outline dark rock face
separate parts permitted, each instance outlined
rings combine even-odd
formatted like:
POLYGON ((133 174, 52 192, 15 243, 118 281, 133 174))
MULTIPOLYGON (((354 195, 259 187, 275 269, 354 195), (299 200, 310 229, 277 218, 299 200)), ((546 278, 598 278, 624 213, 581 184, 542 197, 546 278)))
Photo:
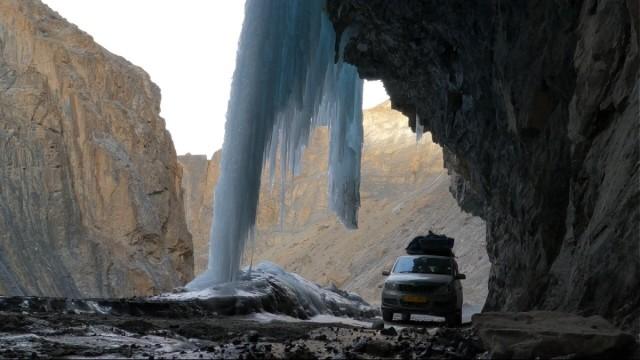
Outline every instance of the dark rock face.
POLYGON ((524 313, 507 313, 491 312, 473 315, 473 324, 485 348, 490 351, 491 358, 502 359, 512 358, 521 359, 548 358, 568 357, 593 359, 602 358, 628 358, 634 350, 635 344, 634 337, 630 334, 621 331, 599 316, 584 317, 558 312, 535 311, 524 313))
POLYGON ((345 59, 357 66, 363 78, 382 79, 395 107, 409 117, 412 129, 418 120, 445 149, 445 164, 454 174, 451 191, 462 206, 487 220, 487 244, 492 266, 486 310, 554 309, 600 315, 628 327, 638 323, 640 315, 639 197, 638 42, 638 2, 630 0, 570 1, 441 1, 329 0, 328 9, 338 33, 347 26, 357 27, 359 33, 349 39, 344 51, 345 59))

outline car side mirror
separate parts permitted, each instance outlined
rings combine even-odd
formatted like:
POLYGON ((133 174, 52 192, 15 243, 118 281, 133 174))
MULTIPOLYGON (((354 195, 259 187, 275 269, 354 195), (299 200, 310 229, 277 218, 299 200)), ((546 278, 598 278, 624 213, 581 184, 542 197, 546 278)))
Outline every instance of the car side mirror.
POLYGON ((384 276, 388 276, 390 275, 390 271, 386 270, 384 270, 383 272, 382 270, 382 275, 384 276))
POLYGON ((455 277, 456 280, 462 280, 466 279, 466 275, 464 274, 457 274, 455 277))

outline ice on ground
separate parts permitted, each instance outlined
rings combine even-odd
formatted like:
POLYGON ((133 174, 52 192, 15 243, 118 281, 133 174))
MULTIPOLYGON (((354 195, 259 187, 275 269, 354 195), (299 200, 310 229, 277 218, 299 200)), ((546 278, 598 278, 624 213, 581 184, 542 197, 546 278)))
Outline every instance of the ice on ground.
MULTIPOLYGON (((165 294, 154 297, 151 300, 179 301, 216 299, 221 298, 235 298, 240 304, 244 300, 253 298, 252 302, 260 302, 259 308, 263 311, 284 314, 301 319, 311 319, 317 316, 349 317, 359 319, 375 317, 379 312, 377 308, 372 307, 358 295, 338 289, 334 286, 322 287, 294 273, 287 272, 277 265, 270 262, 261 262, 250 271, 246 268, 242 273, 238 281, 219 284, 212 280, 202 285, 207 287, 202 290, 165 294)), ((323 317, 318 317, 317 321, 329 318, 323 317)))
POLYGON ((339 317, 328 315, 318 315, 313 317, 308 321, 312 322, 329 324, 333 323, 337 323, 354 326, 370 328, 372 324, 371 322, 367 322, 358 320, 351 318, 339 317))
POLYGON ((243 318, 243 319, 255 321, 263 323, 268 323, 276 321, 283 322, 300 322, 305 321, 314 323, 333 324, 343 324, 357 327, 370 328, 372 323, 368 321, 363 321, 347 317, 341 317, 330 315, 316 315, 307 320, 303 320, 289 316, 280 314, 264 313, 254 313, 243 318))
POLYGON ((259 296, 259 294, 243 290, 224 287, 218 287, 218 289, 206 289, 197 291, 193 291, 173 293, 162 294, 149 298, 152 300, 169 300, 180 301, 198 299, 203 300, 218 297, 244 297, 259 296))
MULTIPOLYGON (((202 290, 212 283, 225 283, 238 279, 241 260, 246 243, 251 241, 256 219, 261 176, 265 162, 274 172, 277 158, 283 187, 290 171, 296 172, 303 149, 307 146, 311 129, 319 125, 328 125, 330 129, 329 182, 330 207, 347 227, 356 227, 359 204, 360 166, 363 133, 362 128, 362 82, 354 66, 342 62, 340 56, 335 57, 336 34, 324 9, 326 0, 247 0, 245 10, 245 18, 239 44, 227 115, 219 178, 216 187, 208 269, 186 286, 191 290, 202 290)), ((347 30, 341 39, 346 40, 349 35, 347 30)))

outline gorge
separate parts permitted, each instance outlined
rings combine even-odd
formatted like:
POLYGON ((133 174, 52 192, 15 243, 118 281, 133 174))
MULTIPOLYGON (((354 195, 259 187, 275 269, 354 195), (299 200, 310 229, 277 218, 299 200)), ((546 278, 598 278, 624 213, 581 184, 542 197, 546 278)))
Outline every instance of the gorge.
POLYGON ((38 0, 0 0, 0 357, 56 356, 181 357, 278 354, 282 357, 313 353, 320 357, 518 357, 611 357, 637 346, 640 323, 640 104, 639 5, 635 0, 507 1, 366 0, 286 1, 250 0, 230 105, 225 148, 211 158, 195 155, 177 156, 160 111, 160 90, 145 71, 101 47, 89 36, 38 0), (455 237, 459 263, 466 274, 465 300, 485 309, 470 323, 452 329, 430 321, 401 327, 376 319, 382 275, 412 237, 433 230, 455 237), (391 100, 360 114, 362 79, 382 79, 391 100), (355 316, 361 323, 321 325, 307 321, 315 316, 355 316), (288 270, 262 263, 256 277, 240 267, 271 259, 288 270), (282 278, 294 279, 307 293, 282 283, 282 278))
MULTIPOLYGON (((383 80, 394 107, 409 117, 411 129, 431 131, 434 141, 444 147, 445 166, 453 173, 452 193, 464 209, 487 220, 487 248, 492 264, 486 310, 521 311, 544 309, 601 315, 625 327, 639 328, 640 300, 637 290, 640 279, 638 159, 638 64, 638 3, 629 1, 539 2, 449 2, 444 6, 436 1, 408 1, 399 3, 382 1, 329 0, 326 5, 337 33, 337 44, 345 43, 344 60, 356 66, 362 78, 383 80)), ((342 56, 342 46, 337 47, 336 57, 342 56)))
MULTIPOLYGON (((371 303, 380 303, 381 271, 390 269, 396 257, 404 254, 404 249, 411 239, 430 230, 451 235, 456 239, 455 252, 463 273, 468 274, 464 286, 464 302, 481 306, 486 299, 489 265, 484 239, 486 229, 482 220, 461 210, 449 192, 449 176, 444 168, 441 148, 432 142, 428 133, 417 143, 415 134, 407 127, 407 118, 392 109, 389 101, 363 112, 364 135, 362 160, 361 201, 358 230, 354 231, 345 228, 330 210, 326 191, 329 144, 326 127, 319 127, 313 132, 300 162, 300 172, 288 181, 285 187, 287 191, 283 203, 279 186, 272 187, 269 182, 269 173, 263 174, 257 217, 255 247, 255 252, 245 257, 244 264, 248 265, 252 256, 254 264, 266 259, 317 283, 335 286, 358 294, 371 303), (286 207, 281 220, 282 204, 286 207)), ((183 184, 187 225, 193 235, 195 272, 205 271, 208 260, 208 247, 214 201, 213 190, 220 172, 220 153, 218 150, 209 161, 205 155, 190 155, 178 156, 183 169, 183 184)), ((275 184, 281 180, 276 176, 275 184)))

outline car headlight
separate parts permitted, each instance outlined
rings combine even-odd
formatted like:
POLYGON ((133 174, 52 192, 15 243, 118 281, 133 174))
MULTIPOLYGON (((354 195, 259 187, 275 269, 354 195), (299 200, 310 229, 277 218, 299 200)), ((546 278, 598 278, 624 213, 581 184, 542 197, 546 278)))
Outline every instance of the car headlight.
POLYGON ((443 285, 438 288, 436 292, 437 294, 442 295, 449 295, 455 292, 455 288, 453 283, 448 283, 450 284, 443 285))
POLYGON ((446 291, 450 294, 456 293, 455 292, 455 286, 454 282, 452 282, 447 285, 446 286, 446 291))
POLYGON ((385 282, 385 289, 390 290, 396 290, 398 289, 398 285, 397 283, 389 282, 385 282))

